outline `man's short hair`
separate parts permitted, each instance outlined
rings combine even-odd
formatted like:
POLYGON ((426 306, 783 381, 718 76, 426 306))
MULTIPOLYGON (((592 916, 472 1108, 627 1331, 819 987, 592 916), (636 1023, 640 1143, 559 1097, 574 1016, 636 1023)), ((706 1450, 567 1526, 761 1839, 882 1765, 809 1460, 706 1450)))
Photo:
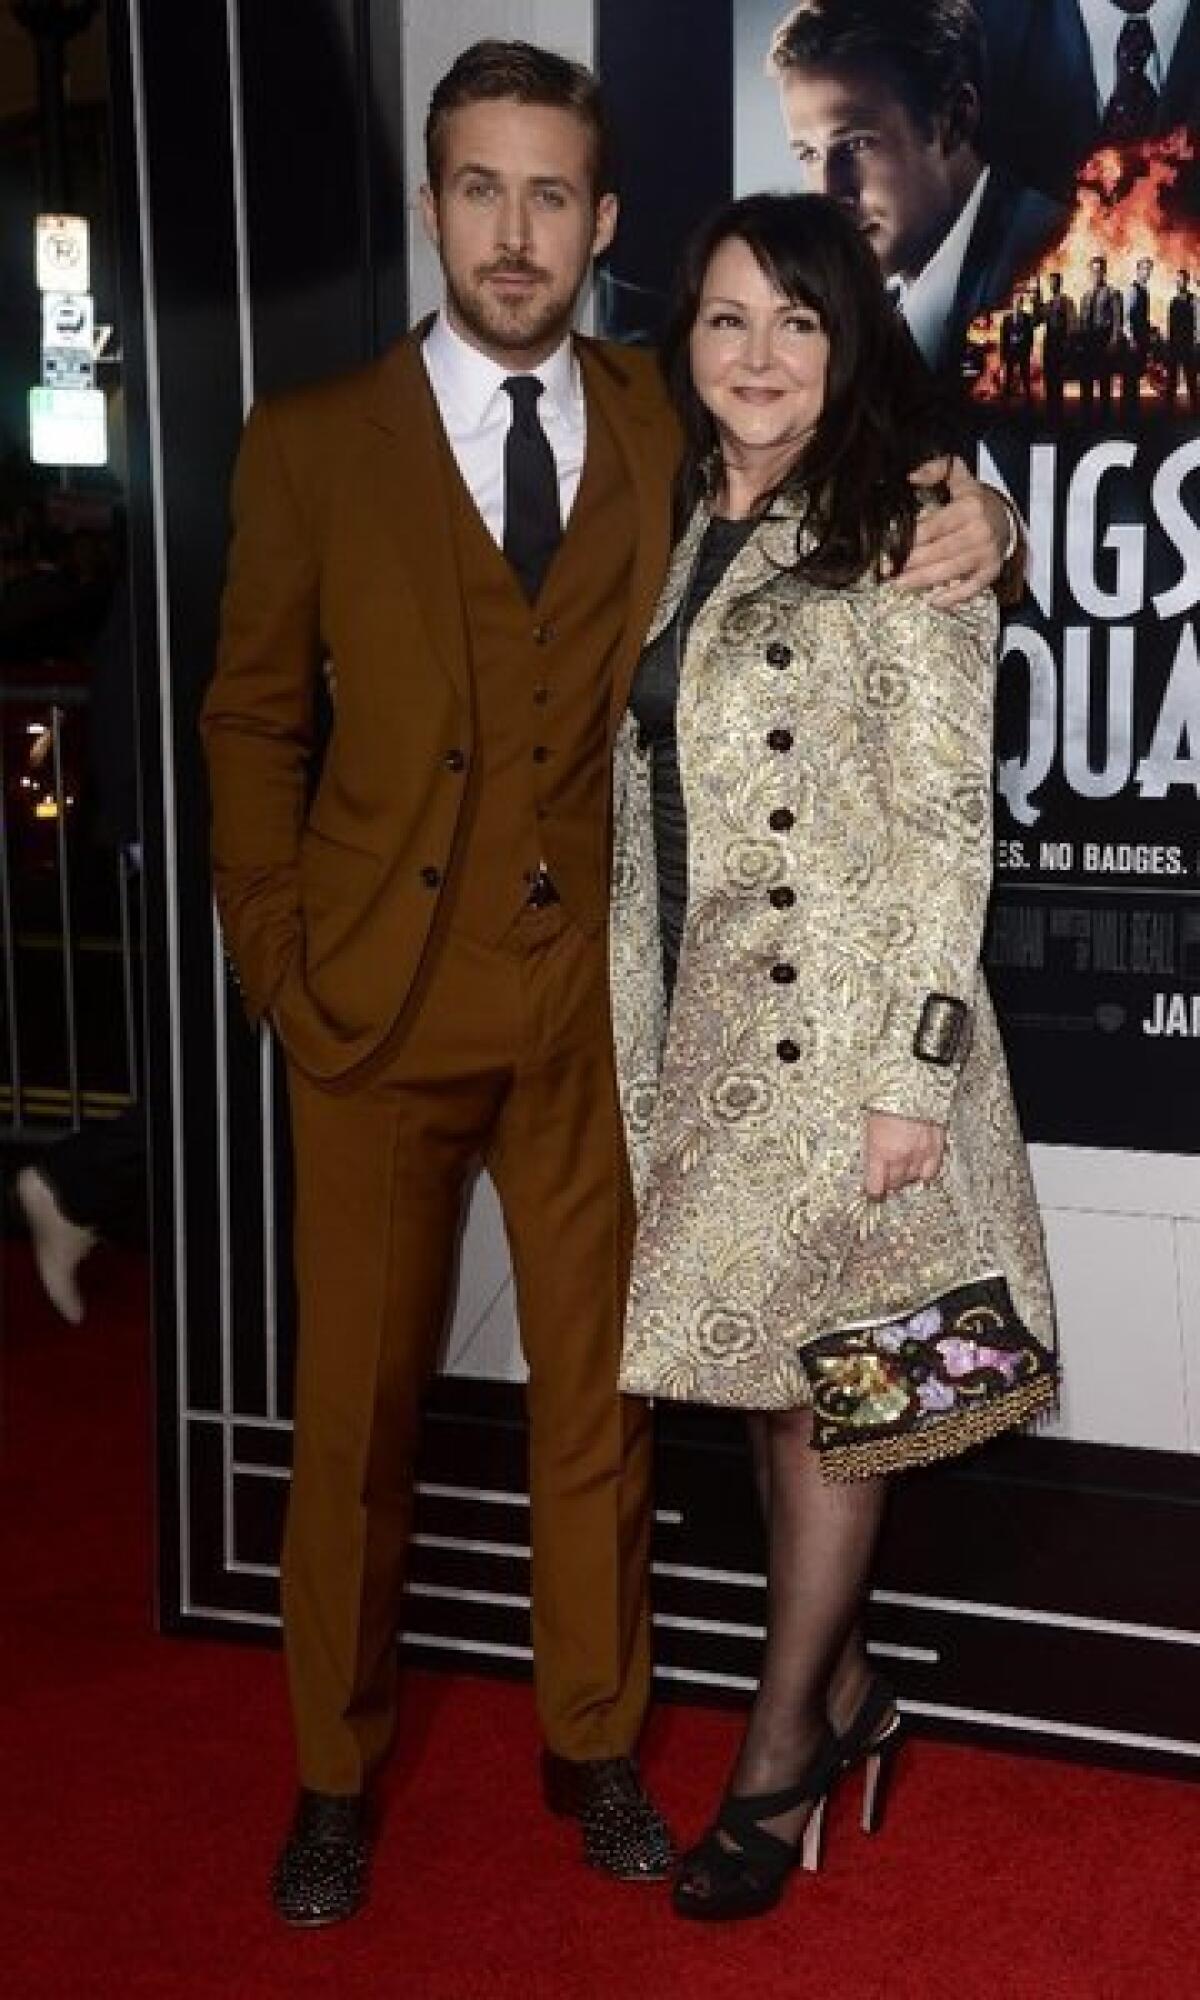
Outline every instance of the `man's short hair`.
POLYGON ((779 24, 772 35, 767 67, 777 78, 807 67, 868 67, 886 72, 913 119, 925 129, 962 99, 963 86, 969 86, 982 103, 985 93, 985 44, 982 28, 972 0, 801 0, 779 24))
POLYGON ((484 101, 508 100, 572 111, 591 134, 593 192, 597 198, 615 188, 615 158, 611 131, 597 79, 587 67, 551 51, 520 41, 481 40, 463 51, 432 92, 425 128, 426 173, 429 186, 437 191, 443 166, 445 120, 451 112, 484 101))

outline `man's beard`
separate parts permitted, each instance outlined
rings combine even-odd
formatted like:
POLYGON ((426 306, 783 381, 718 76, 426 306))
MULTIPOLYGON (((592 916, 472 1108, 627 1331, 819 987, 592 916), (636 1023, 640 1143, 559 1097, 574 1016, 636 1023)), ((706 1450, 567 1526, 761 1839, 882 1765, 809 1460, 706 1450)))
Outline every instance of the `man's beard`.
POLYGON ((554 345, 571 330, 575 300, 546 294, 544 287, 508 301, 486 291, 486 278, 497 270, 520 272, 544 281, 545 275, 537 267, 515 262, 482 268, 472 274, 474 282, 468 291, 445 274, 447 296, 458 322, 482 346, 518 355, 531 350, 554 345))

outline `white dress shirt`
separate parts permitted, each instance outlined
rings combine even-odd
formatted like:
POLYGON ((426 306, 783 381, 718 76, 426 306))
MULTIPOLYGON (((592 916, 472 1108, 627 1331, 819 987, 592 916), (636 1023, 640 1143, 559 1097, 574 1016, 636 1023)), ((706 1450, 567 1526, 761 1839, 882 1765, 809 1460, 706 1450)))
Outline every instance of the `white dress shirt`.
POLYGON ((967 248, 989 177, 989 170, 984 167, 956 219, 922 270, 910 281, 891 288, 901 314, 926 362, 935 366, 958 288, 967 248))
MULTIPOLYGON (((1103 110, 1116 88, 1116 47, 1122 28, 1130 17, 1110 0, 1077 0, 1091 52, 1098 106, 1103 110)), ((1155 53, 1149 60, 1146 72, 1151 83, 1161 91, 1183 23, 1189 0, 1155 0, 1142 17, 1154 33, 1155 53)))
POLYGON ((514 373, 535 374, 546 389, 538 404, 538 414, 552 450, 558 474, 561 517, 564 529, 578 491, 586 448, 586 407, 579 361, 570 335, 536 368, 503 367, 479 351, 452 328, 443 311, 438 314, 421 348, 424 363, 448 441, 463 479, 497 545, 503 546, 505 523, 504 451, 513 412, 512 400, 501 384, 514 373))

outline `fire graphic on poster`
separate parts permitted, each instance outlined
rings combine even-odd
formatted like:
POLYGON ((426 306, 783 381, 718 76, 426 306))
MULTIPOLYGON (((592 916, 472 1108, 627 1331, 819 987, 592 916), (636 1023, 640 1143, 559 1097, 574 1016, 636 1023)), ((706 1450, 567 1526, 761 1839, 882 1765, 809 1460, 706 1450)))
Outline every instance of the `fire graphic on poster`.
MULTIPOLYGON (((1194 134, 1184 129, 1135 147, 1098 149, 1079 170, 1072 215, 1065 231, 1015 289, 1009 307, 1026 310, 1038 334, 1025 380, 1006 363, 1003 340, 1004 313, 999 309, 977 316, 968 327, 962 373, 974 400, 982 404, 1011 400, 1025 390, 1027 400, 1047 400, 1046 348, 1050 302, 1058 289, 1070 312, 1073 343, 1079 340, 1079 305, 1095 282, 1094 259, 1103 258, 1107 280, 1118 289, 1147 263, 1152 317, 1144 343, 1134 338, 1125 324, 1113 344, 1112 370, 1122 377, 1122 391, 1135 402, 1173 401, 1180 385, 1170 369, 1171 347, 1167 329, 1170 295, 1186 273, 1190 293, 1197 278, 1200 230, 1194 217, 1181 213, 1184 173, 1198 158, 1194 134)), ((1078 353, 1066 367, 1062 396, 1068 403, 1080 400, 1078 353)))

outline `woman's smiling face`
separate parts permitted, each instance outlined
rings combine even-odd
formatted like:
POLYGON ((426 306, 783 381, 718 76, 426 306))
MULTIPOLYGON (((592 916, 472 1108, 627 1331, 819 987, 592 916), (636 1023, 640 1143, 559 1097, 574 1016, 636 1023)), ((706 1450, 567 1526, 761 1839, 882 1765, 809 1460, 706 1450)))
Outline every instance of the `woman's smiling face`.
POLYGON ((692 378, 697 394, 714 419, 724 454, 748 465, 760 459, 783 472, 811 437, 824 407, 830 342, 815 309, 785 296, 761 266, 748 243, 732 236, 718 245, 708 264, 689 345, 692 378))

